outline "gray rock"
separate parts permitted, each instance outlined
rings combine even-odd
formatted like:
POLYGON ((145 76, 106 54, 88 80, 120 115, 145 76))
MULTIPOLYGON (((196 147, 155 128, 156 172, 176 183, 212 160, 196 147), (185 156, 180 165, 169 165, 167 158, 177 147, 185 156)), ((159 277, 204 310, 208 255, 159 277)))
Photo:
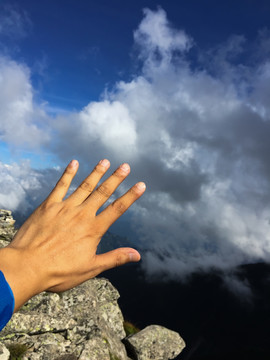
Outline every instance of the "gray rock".
POLYGON ((10 354, 9 350, 5 347, 5 345, 0 343, 0 360, 9 360, 10 354))
POLYGON ((12 212, 8 210, 0 209, 0 225, 2 228, 9 227, 13 227, 15 223, 15 221, 12 216, 12 212))
POLYGON ((12 215, 11 211, 2 209, 0 209, 0 247, 3 247, 8 245, 13 238, 16 233, 16 231, 14 227, 15 221, 12 216, 12 215))
POLYGON ((27 303, 16 313, 15 313, 10 321, 0 334, 0 340, 8 346, 13 343, 20 342, 32 349, 27 355, 27 359, 36 360, 43 359, 41 360, 51 359, 57 356, 74 354, 79 359, 86 359, 90 351, 92 351, 91 359, 95 359, 93 354, 99 354, 99 359, 106 359, 106 355, 110 360, 110 355, 112 351, 119 360, 126 360, 127 358, 125 347, 121 341, 125 336, 125 332, 123 326, 123 316, 117 302, 119 297, 119 293, 108 280, 95 278, 88 281, 74 289, 68 291, 61 294, 43 293, 33 298, 27 303))
POLYGON ((128 337, 125 341, 128 348, 131 356, 138 360, 160 360, 173 359, 185 348, 185 343, 178 333, 167 329, 161 326, 156 325, 152 325, 147 327, 141 331, 135 334, 128 337))

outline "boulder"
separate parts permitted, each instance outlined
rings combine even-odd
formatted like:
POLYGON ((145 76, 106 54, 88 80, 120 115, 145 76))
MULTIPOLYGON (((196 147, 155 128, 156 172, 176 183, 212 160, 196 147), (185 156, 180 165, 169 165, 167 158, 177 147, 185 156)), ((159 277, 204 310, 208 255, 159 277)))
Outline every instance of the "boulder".
POLYGON ((156 325, 152 325, 147 327, 139 332, 126 338, 125 343, 128 350, 129 355, 137 360, 156 360, 173 359, 185 348, 185 343, 178 333, 161 326, 156 325))

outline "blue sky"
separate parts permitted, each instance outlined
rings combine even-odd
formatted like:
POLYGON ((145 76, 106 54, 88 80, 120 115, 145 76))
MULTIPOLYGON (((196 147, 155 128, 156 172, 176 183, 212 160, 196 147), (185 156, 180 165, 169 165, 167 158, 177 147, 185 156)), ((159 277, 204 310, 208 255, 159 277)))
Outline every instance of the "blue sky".
POLYGON ((270 109, 270 32, 268 25, 270 6, 267 1, 145 1, 50 1, 42 2, 24 0, 16 2, 0 0, 0 207, 10 209, 26 216, 48 193, 64 167, 72 157, 80 160, 80 171, 73 185, 73 189, 97 161, 105 157, 111 159, 112 169, 125 160, 131 164, 132 172, 120 192, 138 180, 147 181, 147 193, 132 209, 118 228, 140 243, 147 250, 142 266, 150 273, 163 271, 173 276, 180 276, 196 269, 227 268, 243 263, 270 259, 270 165, 269 161, 270 109))
POLYGON ((48 101, 50 106, 62 109, 79 109, 90 101, 98 99, 105 86, 113 86, 116 81, 128 79, 132 76, 136 66, 136 59, 132 56, 133 44, 133 33, 142 18, 142 9, 146 7, 155 10, 159 6, 163 7, 169 19, 175 26, 186 30, 195 40, 198 47, 206 49, 221 43, 233 34, 243 35, 249 40, 254 40, 259 29, 267 27, 269 20, 270 4, 266 1, 226 1, 222 2, 212 1, 128 1, 52 1, 40 2, 23 0, 19 2, 1 1, 1 6, 5 8, 4 13, 8 14, 8 9, 12 8, 20 14, 21 25, 9 37, 7 29, 6 36, 2 36, 2 41, 14 58, 26 63, 31 69, 32 82, 37 92, 36 96, 48 101))

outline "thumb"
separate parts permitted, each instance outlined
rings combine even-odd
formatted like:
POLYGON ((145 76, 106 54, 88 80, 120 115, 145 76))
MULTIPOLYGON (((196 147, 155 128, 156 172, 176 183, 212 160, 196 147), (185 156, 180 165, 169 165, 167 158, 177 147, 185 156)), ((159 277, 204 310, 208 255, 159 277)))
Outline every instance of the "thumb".
POLYGON ((141 257, 138 251, 132 248, 119 248, 114 250, 107 252, 103 254, 96 255, 96 259, 98 266, 101 271, 100 272, 120 266, 130 262, 137 262, 139 261, 141 257))

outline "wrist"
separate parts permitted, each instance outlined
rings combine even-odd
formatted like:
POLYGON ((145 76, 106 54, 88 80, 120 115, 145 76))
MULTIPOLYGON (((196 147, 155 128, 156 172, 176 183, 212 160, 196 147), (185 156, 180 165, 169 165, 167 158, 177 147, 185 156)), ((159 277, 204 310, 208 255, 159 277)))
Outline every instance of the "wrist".
POLYGON ((35 268, 24 250, 11 247, 12 246, 8 246, 0 249, 0 269, 3 273, 13 293, 15 302, 14 312, 18 310, 22 305, 32 297, 43 291, 42 283, 40 275, 37 273, 37 269, 35 268))

